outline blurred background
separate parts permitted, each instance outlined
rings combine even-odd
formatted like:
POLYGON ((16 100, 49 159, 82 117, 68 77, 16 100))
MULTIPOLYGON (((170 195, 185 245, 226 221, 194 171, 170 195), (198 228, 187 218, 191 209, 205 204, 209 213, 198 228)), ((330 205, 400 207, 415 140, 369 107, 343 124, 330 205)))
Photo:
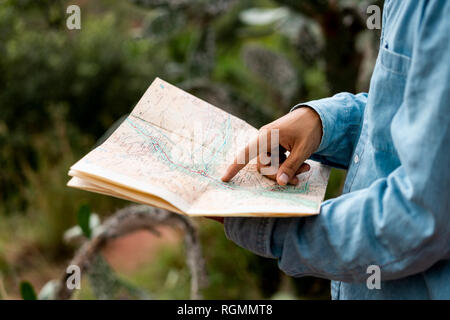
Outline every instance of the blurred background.
MULTIPOLYGON (((328 96, 341 91, 358 92, 367 90, 378 47, 379 31, 366 28, 366 9, 369 4, 382 5, 382 1, 317 0, 209 0, 78 0, 1 0, 0 5, 0 299, 19 299, 25 282, 39 292, 50 280, 60 278, 78 246, 63 240, 64 232, 78 223, 79 213, 87 208, 103 219, 118 209, 128 205, 126 201, 67 188, 67 168, 92 148, 113 123, 132 109, 151 82, 157 76, 259 127, 285 114, 294 104, 328 96), (68 30, 66 8, 75 3, 81 8, 81 30, 68 30)), ((142 290, 154 298, 189 299, 189 274, 185 260, 185 246, 179 231, 162 227, 160 237, 144 232, 138 232, 110 242, 102 252, 102 276, 83 280, 82 289, 75 294, 78 299, 127 298, 118 290, 98 289, 114 275, 115 284, 142 290)), ((196 218, 209 280, 202 296, 208 299, 254 299, 258 298, 329 299, 329 281, 313 278, 292 279, 282 274, 274 261, 257 257, 226 240, 221 224, 196 218)), ((333 169, 326 198, 339 196, 345 172, 333 169)))

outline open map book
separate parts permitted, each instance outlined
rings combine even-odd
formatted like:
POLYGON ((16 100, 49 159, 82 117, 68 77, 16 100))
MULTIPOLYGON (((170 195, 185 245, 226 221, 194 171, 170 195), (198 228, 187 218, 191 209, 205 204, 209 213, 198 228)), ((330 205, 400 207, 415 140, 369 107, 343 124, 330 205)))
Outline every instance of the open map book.
POLYGON ((229 182, 224 184, 220 179, 229 164, 233 162, 235 151, 256 136, 258 130, 241 120, 157 78, 151 85, 128 117, 112 134, 105 142, 90 152, 70 168, 69 174, 73 178, 69 181, 68 186, 108 195, 170 210, 182 214, 198 216, 297 216, 317 214, 324 196, 329 174, 329 168, 314 161, 307 161, 311 166, 310 171, 299 176, 300 183, 296 186, 280 186, 273 181, 261 175, 256 169, 256 160, 252 161, 229 182))

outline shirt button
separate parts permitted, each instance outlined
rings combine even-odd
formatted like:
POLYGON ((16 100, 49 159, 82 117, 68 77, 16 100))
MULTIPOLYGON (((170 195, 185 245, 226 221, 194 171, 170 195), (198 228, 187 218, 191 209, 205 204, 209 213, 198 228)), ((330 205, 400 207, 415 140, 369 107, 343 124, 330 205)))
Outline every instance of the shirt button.
POLYGON ((355 154, 354 158, 354 162, 356 165, 359 161, 359 156, 356 154, 355 154))

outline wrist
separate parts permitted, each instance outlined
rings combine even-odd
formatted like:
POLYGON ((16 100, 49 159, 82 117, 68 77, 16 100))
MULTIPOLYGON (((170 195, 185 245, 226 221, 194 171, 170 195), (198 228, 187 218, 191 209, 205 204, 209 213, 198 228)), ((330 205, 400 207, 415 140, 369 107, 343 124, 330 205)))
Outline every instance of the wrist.
POLYGON ((301 121, 304 125, 304 129, 309 129, 308 138, 309 141, 312 146, 311 152, 315 152, 319 147, 321 143, 323 135, 323 127, 322 120, 318 112, 312 107, 308 105, 300 105, 295 108, 290 112, 297 112, 302 114, 299 116, 301 121))

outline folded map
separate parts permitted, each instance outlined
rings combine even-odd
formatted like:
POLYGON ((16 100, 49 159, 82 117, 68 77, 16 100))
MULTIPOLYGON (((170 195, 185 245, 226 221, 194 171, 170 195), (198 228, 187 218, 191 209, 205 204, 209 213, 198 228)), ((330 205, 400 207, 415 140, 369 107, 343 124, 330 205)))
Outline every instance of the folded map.
POLYGON ((240 119, 160 79, 156 78, 127 118, 120 125, 102 144, 94 149, 71 167, 69 173, 72 179, 68 182, 68 186, 124 199, 169 210, 181 214, 193 216, 300 216, 318 214, 324 196, 330 172, 330 168, 315 161, 307 160, 311 167, 309 171, 298 176, 300 182, 296 185, 282 186, 260 174, 256 168, 256 160, 253 160, 228 183, 222 182, 220 178, 233 160, 236 152, 257 136, 258 130, 240 119))

